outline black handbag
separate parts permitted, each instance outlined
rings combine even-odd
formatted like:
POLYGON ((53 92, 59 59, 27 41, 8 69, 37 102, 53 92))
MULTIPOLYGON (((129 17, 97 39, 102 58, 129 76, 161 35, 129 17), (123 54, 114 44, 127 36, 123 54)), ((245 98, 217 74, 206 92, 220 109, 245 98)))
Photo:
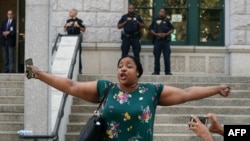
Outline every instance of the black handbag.
POLYGON ((84 126, 82 130, 78 139, 78 141, 102 141, 104 140, 105 130, 105 122, 102 117, 99 110, 102 104, 106 98, 108 94, 109 91, 114 84, 112 83, 111 83, 108 88, 105 92, 103 97, 98 107, 94 112, 94 114, 87 122, 84 126))

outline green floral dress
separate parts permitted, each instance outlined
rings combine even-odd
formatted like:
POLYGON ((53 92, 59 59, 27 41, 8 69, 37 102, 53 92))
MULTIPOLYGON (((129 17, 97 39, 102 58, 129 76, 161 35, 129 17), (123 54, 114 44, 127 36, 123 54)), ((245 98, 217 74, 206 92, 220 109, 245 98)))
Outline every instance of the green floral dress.
MULTIPOLYGON (((131 92, 124 92, 116 85, 110 90, 106 101, 103 106, 102 115, 106 123, 107 128, 106 133, 105 141, 153 141, 153 133, 155 114, 156 108, 158 104, 158 101, 164 85, 160 84, 142 83, 144 84, 139 84, 139 87, 135 91, 131 92)), ((98 89, 99 96, 103 97, 105 89, 107 89, 109 84, 112 82, 104 80, 99 80, 97 85, 98 89)))

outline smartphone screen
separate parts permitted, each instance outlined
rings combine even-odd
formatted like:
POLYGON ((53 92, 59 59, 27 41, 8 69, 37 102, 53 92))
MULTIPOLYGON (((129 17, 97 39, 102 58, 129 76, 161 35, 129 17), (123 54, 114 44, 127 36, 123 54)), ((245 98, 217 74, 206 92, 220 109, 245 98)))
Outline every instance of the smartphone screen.
MULTIPOLYGON (((197 116, 201 122, 202 123, 207 126, 208 119, 206 118, 208 117, 202 116, 197 116)), ((196 122, 194 118, 191 117, 190 120, 190 122, 196 122)))
POLYGON ((29 67, 28 69, 27 65, 33 65, 33 62, 31 58, 25 60, 25 64, 26 68, 27 78, 30 79, 33 77, 33 72, 29 67))

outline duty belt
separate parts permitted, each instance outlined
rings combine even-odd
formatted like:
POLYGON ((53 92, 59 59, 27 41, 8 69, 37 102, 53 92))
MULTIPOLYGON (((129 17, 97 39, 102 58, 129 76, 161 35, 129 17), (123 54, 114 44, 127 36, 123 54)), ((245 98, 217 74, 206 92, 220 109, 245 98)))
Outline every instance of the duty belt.
POLYGON ((139 37, 139 33, 141 32, 136 32, 132 34, 126 34, 123 30, 122 33, 126 38, 135 38, 139 37))

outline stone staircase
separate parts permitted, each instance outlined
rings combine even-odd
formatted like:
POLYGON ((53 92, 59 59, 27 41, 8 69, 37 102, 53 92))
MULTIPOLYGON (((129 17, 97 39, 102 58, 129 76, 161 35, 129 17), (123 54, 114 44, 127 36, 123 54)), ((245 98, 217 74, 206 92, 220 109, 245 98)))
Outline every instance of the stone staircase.
MULTIPOLYGON (((203 115, 209 112, 212 112, 217 114, 219 121, 223 124, 250 124, 250 78, 246 77, 235 77, 213 76, 162 76, 156 76, 144 75, 140 80, 140 82, 158 82, 177 87, 184 88, 197 85, 198 86, 203 86, 223 84, 230 84, 232 88, 232 91, 229 97, 225 98, 218 95, 212 97, 197 101, 189 102, 179 105, 166 107, 158 106, 157 111, 155 122, 154 137, 154 141, 197 141, 202 140, 193 133, 193 132, 188 129, 187 123, 191 114, 196 115, 203 115)), ((66 141, 76 140, 82 128, 97 106, 96 104, 92 104, 77 98, 74 98, 72 108, 72 112, 70 116, 70 120, 67 128, 66 141)), ((104 79, 109 80, 113 82, 117 82, 116 76, 112 75, 79 75, 79 81, 89 81, 93 80, 104 79)), ((214 134, 215 141, 223 141, 223 137, 218 135, 214 134)))
POLYGON ((24 128, 24 75, 22 74, 1 74, 0 77, 0 141, 21 141, 21 140, 16 132, 24 128))

